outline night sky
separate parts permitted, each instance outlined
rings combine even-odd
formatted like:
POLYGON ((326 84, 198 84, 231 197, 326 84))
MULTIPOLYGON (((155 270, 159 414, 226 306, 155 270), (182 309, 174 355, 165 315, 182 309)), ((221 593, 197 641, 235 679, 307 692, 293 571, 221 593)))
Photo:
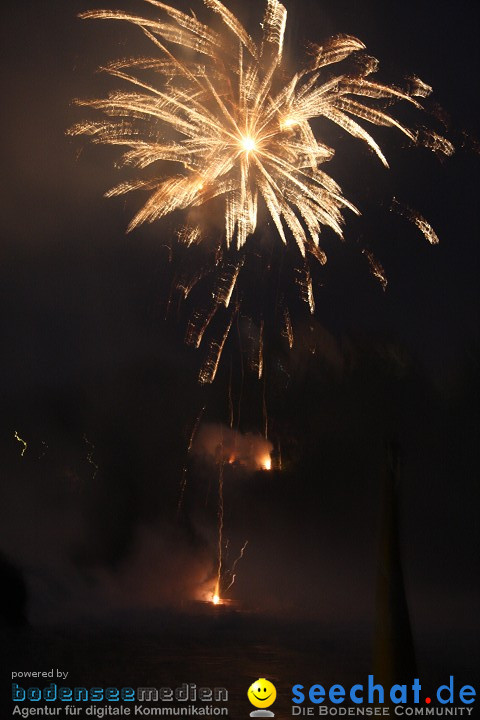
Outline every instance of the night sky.
MULTIPOLYGON (((478 6, 470 2, 299 0, 287 3, 290 25, 287 48, 292 65, 306 43, 342 32, 358 36, 381 62, 378 79, 398 83, 414 73, 434 87, 426 113, 413 119, 448 135, 458 151, 443 162, 425 149, 413 149, 393 130, 372 128, 392 166, 389 172, 360 144, 331 127, 328 133, 338 152, 328 169, 364 215, 348 218, 345 244, 326 234, 330 262, 316 279, 317 312, 312 320, 300 303, 293 311, 298 341, 290 354, 273 336, 267 348, 266 398, 272 443, 282 454, 283 470, 270 473, 228 469, 225 479, 225 528, 233 557, 248 538, 249 544, 230 595, 238 607, 273 617, 369 628, 374 619, 381 481, 392 441, 402 449, 401 545, 414 637, 425 650, 446 638, 454 661, 478 653, 478 524, 479 262, 478 6), (392 196, 419 210, 436 229, 441 243, 433 248, 412 224, 389 211, 392 196), (371 247, 385 267, 389 281, 386 293, 372 277, 360 247, 371 247)), ((126 235, 126 226, 142 200, 140 196, 106 200, 102 194, 116 183, 115 152, 66 135, 66 130, 85 115, 71 100, 102 95, 112 87, 112 80, 94 72, 106 60, 150 51, 140 32, 122 24, 79 21, 77 12, 99 6, 144 9, 142 2, 57 0, 41 3, 25 0, 5 10, 2 25, 2 88, 3 190, 1 194, 0 295, 1 494, 0 499, 0 554, 26 579, 30 623, 89 615, 109 619, 117 609, 187 608, 215 575, 217 470, 199 457, 186 457, 189 434, 203 405, 205 422, 227 424, 229 377, 236 405, 240 398, 240 351, 235 341, 228 345, 216 383, 206 390, 197 384, 200 354, 183 345, 188 310, 174 308, 164 319, 171 278, 167 247, 175 225, 169 218, 126 235), (189 473, 182 511, 176 512, 184 465, 189 473), (24 456, 15 431, 28 443, 24 456)), ((242 393, 241 433, 262 433, 264 385, 247 373, 242 393)), ((258 2, 228 4, 252 28, 261 11, 258 2)))

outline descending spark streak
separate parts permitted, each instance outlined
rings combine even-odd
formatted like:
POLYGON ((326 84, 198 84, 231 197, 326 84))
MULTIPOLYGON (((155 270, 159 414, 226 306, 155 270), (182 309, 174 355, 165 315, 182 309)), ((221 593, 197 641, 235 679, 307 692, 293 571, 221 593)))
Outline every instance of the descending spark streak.
POLYGON ((92 477, 92 481, 96 478, 99 468, 93 458, 93 455, 95 451, 95 445, 88 440, 86 434, 84 434, 84 441, 89 449, 87 451, 87 461, 94 469, 92 477))
POLYGON ((232 314, 223 336, 220 341, 212 340, 210 346, 208 354, 203 366, 199 374, 199 382, 202 384, 212 383, 216 376, 222 353, 228 336, 233 323, 235 313, 232 314))
POLYGON ((453 144, 446 138, 430 129, 426 128, 417 130, 416 137, 417 144, 426 147, 441 157, 442 156, 451 157, 455 151, 453 144))
POLYGON ((247 338, 248 342, 248 363, 252 372, 261 380, 264 372, 264 333, 265 323, 263 319, 260 322, 259 326, 250 318, 248 318, 247 326, 248 328, 248 334, 247 338))
MULTIPOLYGON (((190 454, 199 426, 204 414, 206 409, 206 405, 204 405, 201 410, 194 424, 191 432, 187 449, 187 454, 190 454)), ((187 484, 188 475, 187 470, 187 466, 185 465, 182 472, 182 480, 181 482, 179 498, 177 506, 177 517, 180 512, 183 504, 183 501, 187 484)))
POLYGON ((217 302, 222 304, 228 309, 239 274, 244 262, 243 258, 238 264, 228 264, 220 275, 218 284, 218 288, 215 294, 215 298, 217 302))
POLYGON ((187 485, 188 476, 187 475, 187 468, 185 465, 182 470, 182 477, 180 486, 180 490, 179 497, 177 505, 177 519, 181 511, 183 504, 184 497, 187 485))
POLYGON ((200 346, 204 335, 217 310, 218 303, 214 302, 211 306, 208 312, 198 310, 194 312, 193 316, 188 325, 185 340, 186 344, 195 346, 198 350, 200 346))
POLYGON ((236 570, 238 563, 242 560, 249 541, 247 540, 244 544, 240 551, 240 553, 233 563, 230 571, 231 579, 229 585, 225 588, 225 592, 231 589, 231 587, 235 584, 236 576, 236 570))
MULTIPOLYGON (((324 265, 327 256, 320 246, 320 232, 327 226, 342 239, 345 211, 360 212, 343 194, 338 184, 321 168, 336 152, 315 136, 311 121, 322 117, 366 144, 387 168, 389 163, 378 143, 362 124, 391 127, 403 133, 414 144, 423 144, 438 153, 451 154, 454 146, 437 134, 411 130, 390 115, 390 107, 401 100, 421 110, 421 102, 433 89, 416 77, 410 77, 404 90, 371 79, 378 68, 377 60, 365 54, 365 45, 355 37, 340 34, 321 45, 311 45, 303 68, 292 74, 282 60, 287 10, 278 0, 267 0, 260 39, 252 38, 236 17, 218 0, 202 0, 225 26, 222 34, 197 19, 195 13, 187 14, 158 0, 145 0, 156 9, 158 17, 153 19, 121 11, 93 10, 81 14, 82 18, 123 21, 139 28, 155 48, 157 55, 113 62, 102 69, 124 85, 124 89, 113 91, 104 99, 78 100, 78 104, 93 109, 101 117, 76 124, 68 133, 89 136, 93 143, 114 145, 124 149, 120 164, 142 171, 148 169, 148 176, 123 181, 106 194, 111 197, 143 189, 149 195, 130 223, 129 230, 179 210, 207 217, 210 201, 223 202, 226 230, 217 247, 239 253, 239 261, 220 265, 220 281, 209 313, 194 313, 185 340, 198 348, 210 323, 222 304, 228 307, 243 266, 242 248, 257 229, 259 201, 264 204, 283 243, 297 243, 299 266, 303 271, 302 294, 313 314, 315 306, 307 253, 324 265), (352 68, 335 71, 333 66, 350 58, 352 68)), ((210 360, 200 374, 201 383, 212 383, 226 337, 210 347, 210 360)), ((188 247, 205 242, 199 226, 185 225, 177 238, 188 247)), ((438 241, 426 220, 417 215, 413 220, 431 243, 438 241)), ((185 298, 192 288, 182 284, 185 298)))
POLYGON ((315 312, 315 302, 313 292, 313 285, 309 267, 306 266, 301 269, 297 269, 297 284, 301 287, 300 293, 302 298, 308 305, 312 316, 315 312))
POLYGON ((177 237, 181 243, 186 245, 189 247, 201 241, 201 230, 197 227, 189 227, 185 226, 180 229, 177 233, 177 237))
POLYGON ((284 309, 284 334, 288 339, 290 349, 294 348, 293 347, 294 341, 293 331, 290 314, 288 309, 286 306, 284 309))
POLYGON ((264 332, 264 320, 262 319, 260 327, 259 339, 258 350, 258 377, 260 381, 263 375, 264 369, 264 338, 263 340, 264 332))
POLYGON ((184 298, 187 299, 194 287, 202 278, 202 273, 197 273, 192 277, 187 280, 183 278, 177 282, 176 288, 180 290, 184 298))
POLYGON ((411 222, 419 229, 430 244, 435 245, 439 243, 439 239, 437 234, 428 221, 417 211, 399 202, 394 197, 392 204, 391 209, 399 215, 406 218, 411 222))
POLYGON ((17 431, 14 431, 14 436, 17 441, 22 444, 21 457, 23 457, 28 446, 25 440, 22 439, 19 435, 17 431))
POLYGON ((213 598, 214 604, 218 604, 220 599, 221 585, 221 580, 223 561, 223 540, 224 518, 224 496, 223 489, 224 467, 224 461, 222 460, 219 464, 218 498, 218 554, 217 577, 213 598))
POLYGON ((365 249, 361 252, 367 257, 370 267, 372 273, 375 278, 378 279, 384 291, 386 290, 388 283, 384 268, 371 251, 365 249))

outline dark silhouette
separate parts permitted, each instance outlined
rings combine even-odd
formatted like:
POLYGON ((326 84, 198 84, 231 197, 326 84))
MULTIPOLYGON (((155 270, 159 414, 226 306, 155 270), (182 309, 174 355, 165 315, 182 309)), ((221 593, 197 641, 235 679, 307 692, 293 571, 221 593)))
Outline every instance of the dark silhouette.
POLYGON ((388 705, 387 689, 396 684, 411 683, 416 675, 416 665, 414 647, 402 567, 399 536, 399 515, 398 498, 401 480, 401 455, 399 446, 394 442, 389 442, 387 449, 387 460, 382 486, 379 558, 377 588, 377 603, 374 664, 375 679, 384 686, 386 693, 385 701, 388 705))
POLYGON ((27 624, 27 616, 26 612, 28 599, 26 583, 20 570, 16 567, 2 554, 0 554, 0 583, 2 590, 0 597, 0 626, 7 627, 20 627, 27 624))

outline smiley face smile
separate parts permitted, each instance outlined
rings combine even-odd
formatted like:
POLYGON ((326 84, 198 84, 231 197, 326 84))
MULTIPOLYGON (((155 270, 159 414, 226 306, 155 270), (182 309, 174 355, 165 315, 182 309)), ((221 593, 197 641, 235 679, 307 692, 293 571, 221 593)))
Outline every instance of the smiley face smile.
POLYGON ((261 702, 265 702, 267 700, 271 697, 272 693, 271 693, 266 697, 259 697, 252 692, 252 694, 257 700, 261 702))

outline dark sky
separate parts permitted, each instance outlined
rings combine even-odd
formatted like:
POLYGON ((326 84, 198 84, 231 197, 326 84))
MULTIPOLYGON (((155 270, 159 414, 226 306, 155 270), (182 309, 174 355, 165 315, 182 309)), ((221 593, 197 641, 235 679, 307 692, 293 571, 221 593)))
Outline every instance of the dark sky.
MULTIPOLYGON (((283 447, 284 472, 231 475, 226 490, 226 518, 233 548, 251 540, 234 595, 239 603, 277 612, 369 623, 373 609, 380 480, 389 440, 399 442, 403 455, 403 551, 411 602, 419 632, 429 632, 434 625, 456 632, 469 649, 478 593, 478 383, 479 379, 478 212, 478 6, 472 2, 289 1, 290 24, 289 49, 293 59, 304 43, 342 32, 359 36, 381 63, 380 79, 397 82, 414 73, 435 87, 427 108, 443 107, 457 154, 443 163, 425 150, 408 148, 395 133, 378 132, 393 169, 388 173, 362 148, 346 139, 332 166, 346 194, 365 211, 348 225, 344 246, 331 239, 332 256, 318 288, 316 320, 298 316, 298 343, 290 357, 271 349, 266 397, 274 443, 283 447), (388 211, 392 195, 422 211, 440 235, 440 245, 432 248, 412 225, 388 211), (372 278, 358 248, 366 243, 385 265, 390 282, 385 294, 372 278), (309 333, 314 337, 317 354, 308 352, 309 333)), ((204 403, 209 422, 228 422, 226 392, 231 367, 236 401, 239 393, 239 351, 232 343, 214 388, 204 391, 197 386, 198 357, 183 345, 185 315, 164 318, 169 273, 165 244, 172 227, 169 221, 126 235, 125 228, 141 199, 106 200, 101 195, 116 182, 112 152, 66 137, 65 130, 83 115, 71 99, 103 94, 111 82, 93 72, 105 59, 145 51, 144 41, 124 26, 80 22, 77 12, 99 5, 85 0, 13 3, 2 20, 2 88, 3 190, 1 195, 0 310, 2 349, 0 363, 2 484, 0 550, 26 573, 38 617, 47 616, 73 594, 87 603, 102 582, 119 604, 171 601, 172 594, 193 596, 195 585, 209 577, 215 560, 215 515, 212 503, 205 509, 206 485, 217 482, 215 472, 191 463, 184 511, 176 521, 176 504, 189 431, 204 403), (17 431, 29 444, 23 458, 13 432, 17 431), (97 469, 88 461, 92 442, 97 469)), ((243 395, 242 432, 262 431, 262 385, 247 377, 243 395)), ((246 23, 254 23, 259 3, 241 2, 240 14, 246 23)), ((427 114, 422 121, 438 128, 438 119, 427 114)), ((140 0, 124 5, 143 9, 140 0)))

